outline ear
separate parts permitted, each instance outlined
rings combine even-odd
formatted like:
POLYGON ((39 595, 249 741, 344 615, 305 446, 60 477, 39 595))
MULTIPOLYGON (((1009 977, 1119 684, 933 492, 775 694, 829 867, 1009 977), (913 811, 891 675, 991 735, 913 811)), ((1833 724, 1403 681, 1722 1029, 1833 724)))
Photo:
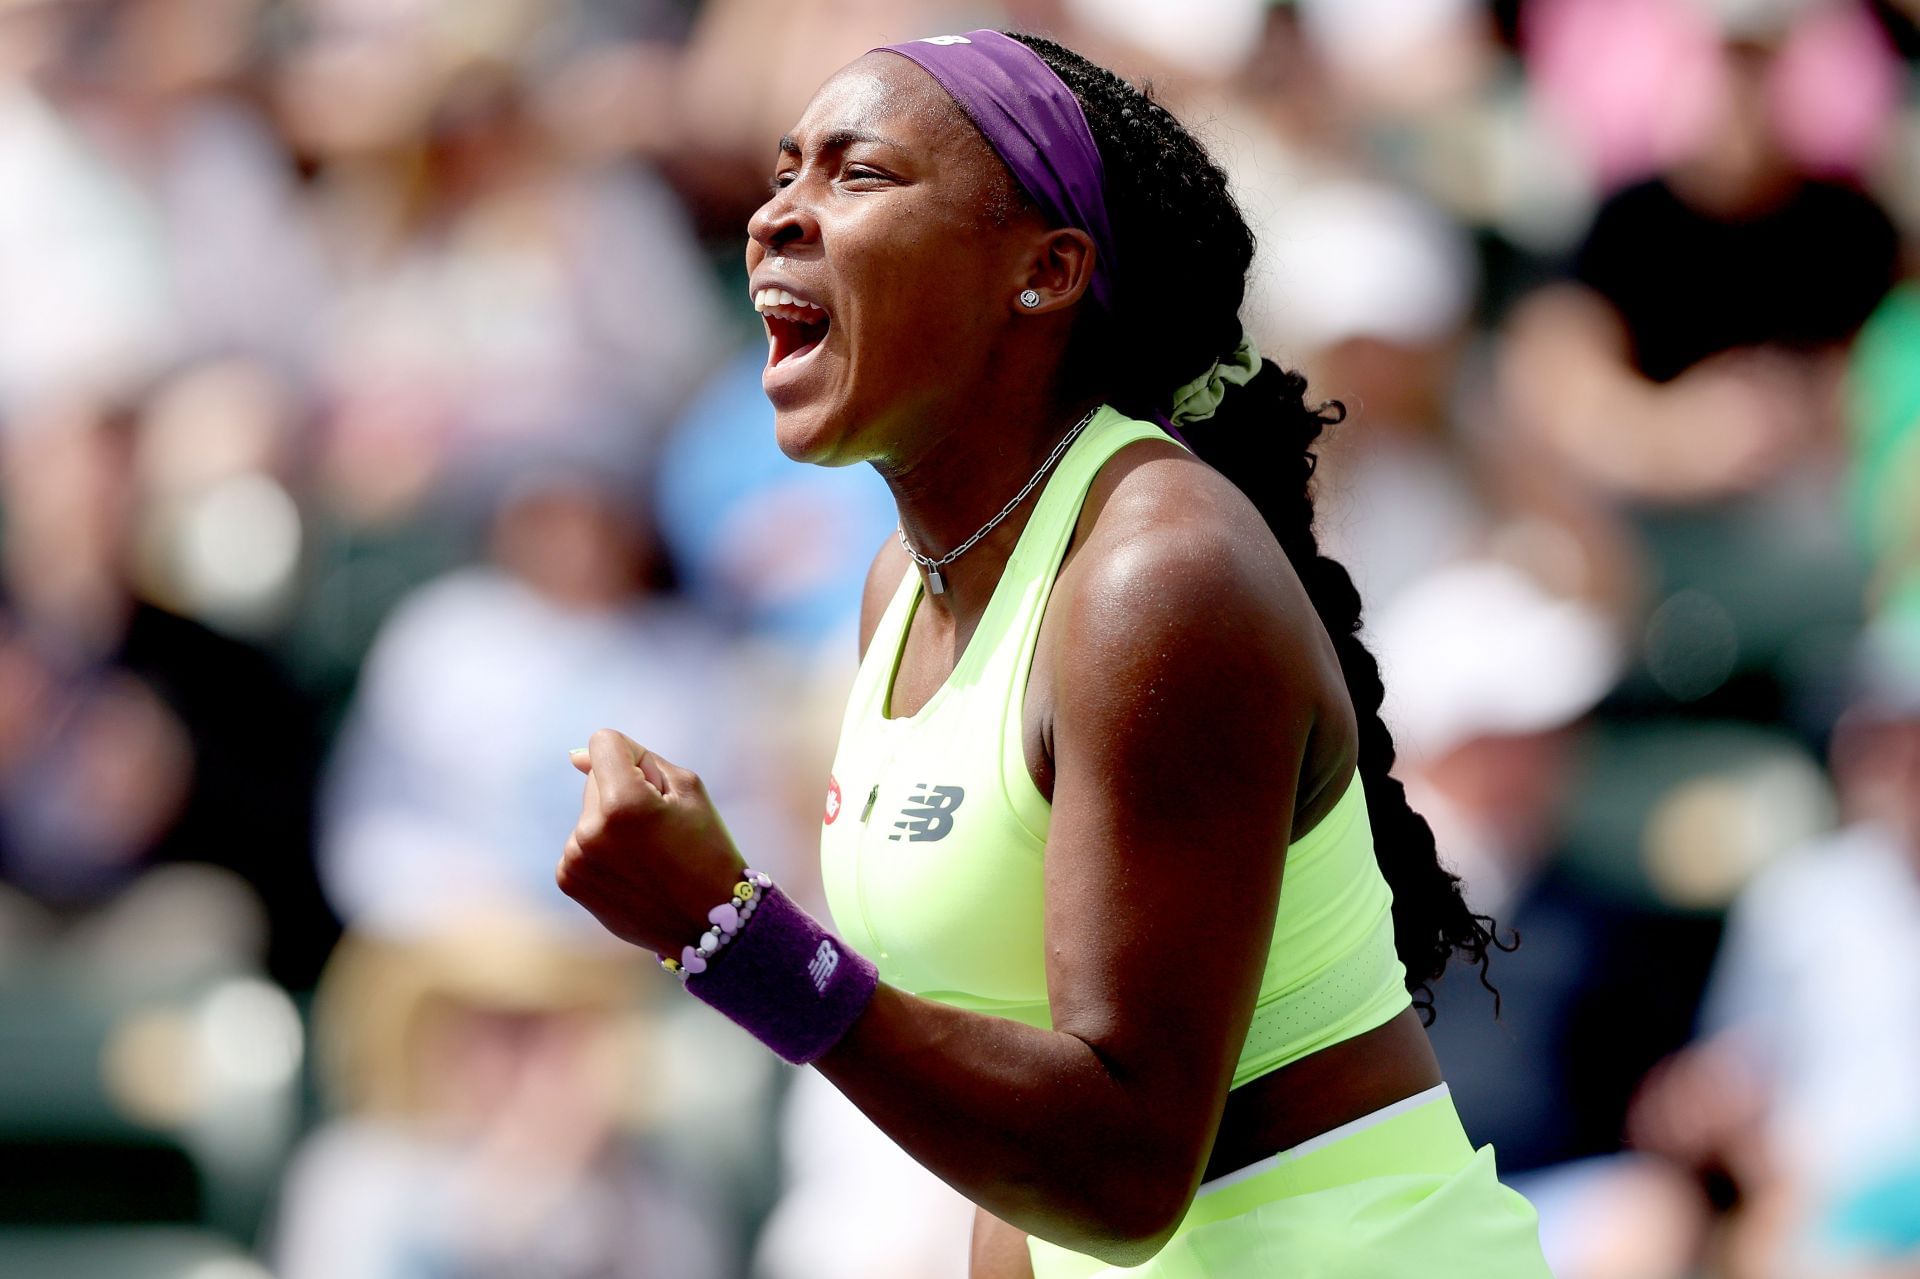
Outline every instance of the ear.
POLYGON ((1077 228, 1059 228, 1047 230, 1037 242, 1027 266, 1026 278, 1020 288, 1036 291, 1040 299, 1037 305, 1030 307, 1021 304, 1016 296, 1008 299, 1011 309, 1023 315, 1049 314, 1071 308, 1090 289, 1097 250, 1089 234, 1077 228))

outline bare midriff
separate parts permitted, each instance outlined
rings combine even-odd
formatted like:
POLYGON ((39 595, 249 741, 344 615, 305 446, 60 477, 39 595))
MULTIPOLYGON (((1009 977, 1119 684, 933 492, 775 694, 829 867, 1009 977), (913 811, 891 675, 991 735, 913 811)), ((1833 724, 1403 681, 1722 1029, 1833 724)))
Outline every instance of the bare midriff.
POLYGON ((1411 1006, 1383 1024, 1248 1081, 1228 1094, 1211 1154, 1202 1177, 1203 1182, 1229 1173, 1441 1083, 1442 1075, 1417 1011, 1411 1006))

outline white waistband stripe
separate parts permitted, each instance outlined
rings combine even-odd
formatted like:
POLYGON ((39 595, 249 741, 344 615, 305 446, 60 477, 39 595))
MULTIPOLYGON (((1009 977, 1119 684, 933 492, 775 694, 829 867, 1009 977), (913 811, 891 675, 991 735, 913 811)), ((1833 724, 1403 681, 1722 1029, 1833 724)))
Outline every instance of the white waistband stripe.
POLYGON ((1196 1199, 1323 1148, 1361 1131, 1431 1102, 1450 1095, 1448 1084, 1443 1083, 1401 1099, 1309 1139, 1291 1148, 1263 1158, 1242 1168, 1201 1183, 1196 1193, 1196 1199))

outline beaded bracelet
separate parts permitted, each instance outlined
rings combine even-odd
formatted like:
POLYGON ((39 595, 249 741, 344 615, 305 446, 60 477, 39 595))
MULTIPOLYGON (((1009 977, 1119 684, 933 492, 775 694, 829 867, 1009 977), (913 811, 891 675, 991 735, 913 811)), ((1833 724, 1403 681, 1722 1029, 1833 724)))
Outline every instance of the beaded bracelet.
POLYGON ((860 1016, 880 984, 877 967, 827 929, 778 888, 766 873, 747 870, 728 901, 708 912, 713 927, 696 944, 683 948, 680 959, 661 958, 661 966, 676 974, 687 991, 734 1021, 791 1064, 807 1064, 819 1058, 843 1037, 860 1016), (732 958, 709 968, 708 959, 728 944, 733 946, 732 958), (757 913, 762 921, 747 930, 747 920, 757 913))
POLYGON ((684 983, 690 974, 704 971, 709 958, 730 941, 756 910, 763 889, 772 887, 772 880, 767 874, 749 869, 743 870, 744 878, 735 884, 730 899, 709 911, 708 920, 714 926, 702 935, 698 943, 684 947, 678 959, 664 956, 659 958, 660 965, 684 983))

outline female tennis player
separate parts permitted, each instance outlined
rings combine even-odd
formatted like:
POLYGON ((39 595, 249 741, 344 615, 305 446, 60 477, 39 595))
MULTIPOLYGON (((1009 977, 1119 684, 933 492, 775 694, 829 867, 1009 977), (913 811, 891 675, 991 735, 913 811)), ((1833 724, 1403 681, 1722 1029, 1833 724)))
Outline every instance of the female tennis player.
POLYGON ((1534 1212, 1465 1136, 1422 1028, 1425 987, 1456 953, 1485 967, 1490 922, 1471 914, 1396 780, 1377 667, 1357 638, 1360 602, 1344 570, 1316 551, 1308 486, 1316 437, 1340 412, 1306 404, 1303 379, 1256 355, 1236 318, 1254 243, 1218 167, 1175 118, 1122 79, 1045 39, 977 31, 875 49, 828 80, 778 147, 771 196, 751 220, 746 262, 770 343, 764 379, 785 453, 821 465, 871 462, 897 498, 900 534, 873 561, 863 612, 863 656, 826 793, 823 878, 837 933, 807 915, 737 851, 694 774, 607 728, 573 758, 590 779, 557 874, 561 888, 790 1062, 813 1064, 909 1153, 976 1204, 975 1279, 1141 1276, 1545 1276, 1534 1212))

